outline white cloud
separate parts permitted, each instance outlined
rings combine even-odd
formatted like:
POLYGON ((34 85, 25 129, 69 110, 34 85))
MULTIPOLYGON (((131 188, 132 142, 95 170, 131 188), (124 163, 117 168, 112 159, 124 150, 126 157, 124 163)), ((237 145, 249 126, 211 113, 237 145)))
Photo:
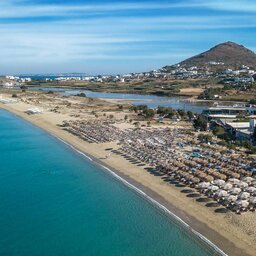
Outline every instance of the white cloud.
POLYGON ((174 3, 150 1, 148 2, 131 2, 91 4, 83 4, 75 5, 70 2, 72 4, 34 4, 30 2, 25 4, 24 1, 10 0, 5 0, 0 2, 0 18, 42 17, 57 16, 64 16, 87 15, 100 14, 109 12, 130 11, 161 10, 181 8, 189 9, 196 8, 217 10, 226 11, 245 12, 252 13, 256 12, 256 4, 254 1, 244 0, 243 1, 239 0, 200 0, 182 1, 174 3))
POLYGON ((136 10, 134 11, 143 10, 170 9, 175 8, 188 7, 193 5, 186 3, 162 3, 152 2, 142 3, 136 2, 132 3, 130 2, 116 3, 94 4, 82 4, 78 5, 66 4, 65 5, 59 4, 58 5, 54 4, 22 4, 23 1, 6 0, 5 2, 0 2, 0 17, 5 18, 29 17, 44 16, 62 16, 67 14, 70 15, 80 14, 82 13, 86 15, 86 13, 100 13, 118 11, 123 11, 136 10))
MULTIPOLYGON (((256 28, 256 21, 253 13, 241 13, 219 14, 209 15, 209 13, 202 15, 191 12, 188 16, 174 15, 163 16, 153 14, 155 9, 191 8, 199 7, 204 9, 217 10, 238 10, 237 0, 231 8, 231 1, 227 0, 229 4, 223 4, 218 0, 209 2, 200 0, 187 2, 183 1, 178 4, 153 2, 147 3, 118 3, 94 5, 45 5, 25 4, 18 0, 0 0, 0 17, 5 19, 0 25, 0 58, 6 61, 0 65, 0 72, 13 64, 17 69, 19 64, 23 69, 26 64, 28 69, 39 69, 43 66, 52 68, 55 64, 59 68, 68 67, 70 62, 74 67, 80 67, 87 63, 111 60, 118 62, 123 61, 151 63, 161 60, 166 64, 173 63, 196 53, 200 49, 194 48, 205 43, 226 41, 236 37, 237 32, 233 29, 240 31, 244 28, 256 28), (52 20, 47 18, 36 22, 29 22, 29 17, 56 16, 61 19, 52 20), (143 13, 146 9, 152 11, 152 16, 136 15, 137 10, 143 13), (122 16, 119 11, 131 10, 128 15, 122 16), (25 18, 25 22, 14 18, 25 18)), ((252 3, 251 9, 255 8, 252 3)))
POLYGON ((216 10, 226 11, 233 12, 237 12, 241 13, 242 12, 255 13, 256 11, 256 2, 253 0, 210 0, 204 1, 206 0, 199 0, 201 1, 196 1, 195 3, 202 8, 206 8, 216 10))

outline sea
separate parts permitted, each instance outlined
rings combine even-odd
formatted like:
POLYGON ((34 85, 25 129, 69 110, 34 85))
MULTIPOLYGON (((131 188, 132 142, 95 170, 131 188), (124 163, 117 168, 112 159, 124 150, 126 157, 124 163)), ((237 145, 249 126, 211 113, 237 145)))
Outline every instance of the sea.
POLYGON ((18 117, 4 110, 0 110, 0 256, 130 256, 159 256, 163 255, 178 256, 193 256, 220 255, 213 248, 199 238, 174 218, 158 207, 139 193, 118 179, 100 165, 81 154, 51 135, 18 117))

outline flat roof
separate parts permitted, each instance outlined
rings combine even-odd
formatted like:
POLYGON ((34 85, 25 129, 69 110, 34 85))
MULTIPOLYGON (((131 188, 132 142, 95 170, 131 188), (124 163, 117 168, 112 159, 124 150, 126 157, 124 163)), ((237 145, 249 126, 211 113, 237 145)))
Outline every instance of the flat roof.
POLYGON ((240 128, 248 129, 250 127, 250 123, 248 122, 226 122, 226 125, 228 125, 232 127, 232 128, 239 129, 239 128, 242 129, 240 128))
POLYGON ((227 107, 223 106, 224 107, 211 107, 207 109, 210 110, 237 110, 244 111, 247 109, 244 107, 229 107, 231 106, 227 107))
POLYGON ((230 115, 216 114, 211 114, 208 116, 213 118, 228 119, 235 119, 236 117, 236 115, 230 115))

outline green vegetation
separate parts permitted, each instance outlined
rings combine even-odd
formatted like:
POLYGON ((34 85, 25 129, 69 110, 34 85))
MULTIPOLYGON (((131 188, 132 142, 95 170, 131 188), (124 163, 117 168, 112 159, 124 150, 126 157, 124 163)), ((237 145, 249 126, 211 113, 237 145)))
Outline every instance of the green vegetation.
POLYGON ((87 97, 85 93, 79 93, 74 96, 81 97, 87 97))
MULTIPOLYGON (((97 82, 90 81, 92 82, 70 80, 68 81, 49 81, 37 79, 34 79, 30 82, 26 82, 27 86, 46 87, 71 88, 85 89, 97 92, 129 93, 140 94, 152 94, 160 96, 178 96, 183 94, 179 91, 184 88, 193 88, 204 87, 210 85, 216 85, 219 83, 219 79, 211 78, 193 79, 189 79, 165 80, 154 78, 149 78, 138 81, 128 80, 124 83, 112 81, 97 82)), ((189 96, 188 92, 185 96, 189 96)))
POLYGON ((206 143, 211 142, 213 137, 212 136, 211 134, 199 134, 198 138, 200 142, 206 143))
POLYGON ((196 119, 195 119, 193 124, 194 124, 195 129, 202 131, 206 131, 208 126, 208 123, 206 118, 202 115, 198 115, 196 119))
POLYGON ((248 102, 251 104, 256 105, 256 99, 252 99, 248 102))
POLYGON ((223 127, 219 126, 216 127, 212 130, 214 131, 212 131, 215 136, 220 137, 224 135, 225 133, 225 131, 223 127))
MULTIPOLYGON (((240 141, 235 139, 231 134, 226 132, 223 127, 219 126, 217 126, 217 127, 213 129, 213 134, 222 140, 218 144, 229 148, 230 149, 234 149, 237 147, 242 147, 248 149, 248 152, 246 153, 255 154, 256 152, 256 147, 252 142, 248 141, 240 141)), ((256 129, 255 127, 254 134, 254 141, 256 138, 256 129)))
POLYGON ((144 109, 142 112, 143 115, 147 118, 153 118, 155 114, 154 110, 152 109, 146 108, 148 109, 144 109))
POLYGON ((221 95, 223 92, 223 88, 209 88, 207 89, 198 96, 198 99, 214 99, 215 97, 215 95, 221 95))
POLYGON ((175 116, 176 112, 171 108, 161 107, 163 106, 158 106, 157 110, 157 114, 158 114, 162 116, 168 117, 169 118, 173 118, 171 117, 175 116))

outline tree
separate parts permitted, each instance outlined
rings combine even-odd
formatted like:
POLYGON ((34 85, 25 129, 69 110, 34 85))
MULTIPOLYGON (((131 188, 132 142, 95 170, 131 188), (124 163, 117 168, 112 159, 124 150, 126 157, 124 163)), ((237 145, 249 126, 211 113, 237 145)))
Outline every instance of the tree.
POLYGON ((194 115, 192 111, 187 111, 187 115, 189 119, 193 119, 194 117, 194 115))
POLYGON ((150 118, 154 117, 155 113, 153 109, 147 109, 149 108, 145 109, 144 109, 142 113, 144 114, 146 118, 150 118))
POLYGON ((185 117, 186 113, 184 110, 180 109, 177 110, 177 111, 181 118, 182 116, 182 118, 185 117))
POLYGON ((87 97, 85 93, 79 93, 74 96, 81 97, 87 97))
POLYGON ((162 106, 158 106, 157 108, 157 112, 155 113, 162 115, 164 115, 168 112, 166 110, 168 109, 162 106))
POLYGON ((26 90, 27 88, 27 86, 23 85, 21 85, 20 88, 22 90, 26 90))
POLYGON ((248 102, 251 104, 256 105, 256 99, 252 99, 248 102))
POLYGON ((194 125, 195 129, 199 129, 201 131, 206 131, 207 129, 208 123, 206 118, 202 115, 198 115, 196 119, 194 121, 194 125))
POLYGON ((142 105, 137 105, 137 109, 142 111, 148 109, 148 106, 144 104, 142 105))
POLYGON ((173 109, 169 108, 167 112, 167 117, 169 118, 173 118, 171 117, 175 116, 176 113, 173 109))

